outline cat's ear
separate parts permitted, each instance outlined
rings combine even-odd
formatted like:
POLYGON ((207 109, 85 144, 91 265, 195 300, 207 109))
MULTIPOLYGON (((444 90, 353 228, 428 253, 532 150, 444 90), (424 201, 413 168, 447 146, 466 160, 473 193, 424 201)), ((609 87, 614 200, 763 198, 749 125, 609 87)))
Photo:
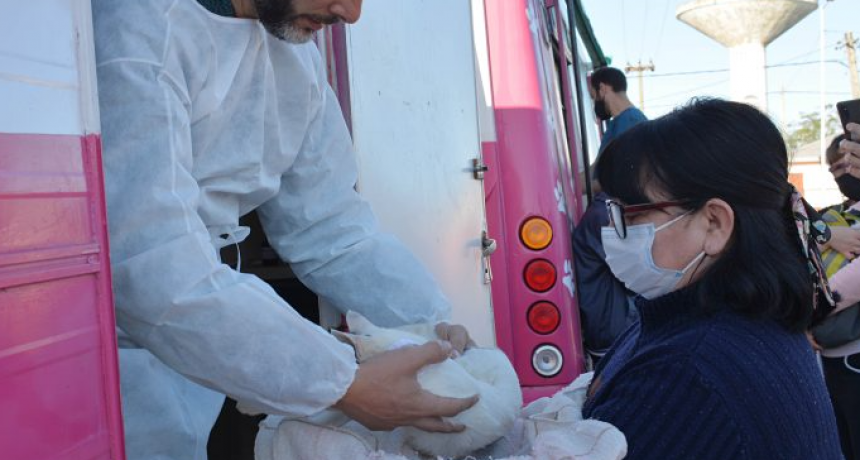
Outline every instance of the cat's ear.
POLYGON ((346 315, 346 322, 350 332, 366 335, 372 335, 378 328, 362 315, 360 313, 353 311, 349 311, 346 315))
POLYGON ((336 339, 353 347, 355 351, 356 360, 360 363, 384 351, 380 348, 379 340, 365 335, 360 335, 343 332, 332 329, 331 333, 336 339))

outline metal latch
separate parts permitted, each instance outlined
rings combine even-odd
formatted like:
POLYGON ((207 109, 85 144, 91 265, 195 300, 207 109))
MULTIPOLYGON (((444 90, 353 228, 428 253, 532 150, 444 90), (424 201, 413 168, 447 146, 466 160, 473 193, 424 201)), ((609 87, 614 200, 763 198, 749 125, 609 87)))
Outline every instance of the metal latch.
POLYGON ((476 180, 480 180, 484 179, 484 173, 489 169, 487 165, 483 163, 480 158, 474 158, 472 161, 473 165, 472 172, 473 172, 473 176, 476 180))
POLYGON ((484 267, 483 271, 484 279, 484 284, 489 284, 493 278, 490 260, 490 256, 497 248, 497 244, 496 240, 489 238, 486 231, 482 231, 482 259, 484 267))
POLYGON ((497 247, 497 243, 495 239, 489 238, 487 232, 483 230, 482 235, 482 253, 484 257, 488 257, 496 251, 497 247))

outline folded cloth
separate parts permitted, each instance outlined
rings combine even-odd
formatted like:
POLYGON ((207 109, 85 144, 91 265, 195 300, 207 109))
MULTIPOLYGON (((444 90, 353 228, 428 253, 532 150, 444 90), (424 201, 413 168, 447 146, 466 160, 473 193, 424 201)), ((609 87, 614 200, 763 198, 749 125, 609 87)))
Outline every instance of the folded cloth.
MULTIPOLYGON (((551 397, 538 399, 525 407, 507 435, 486 448, 472 454, 466 458, 479 460, 620 460, 627 454, 627 445, 624 435, 612 425, 599 421, 582 419, 581 409, 592 373, 581 376, 570 385, 551 397)), ((371 432, 356 422, 327 416, 299 420, 270 416, 262 422, 255 449, 256 460, 315 460, 321 458, 355 460, 432 460, 409 448, 402 429, 386 432, 371 432)))

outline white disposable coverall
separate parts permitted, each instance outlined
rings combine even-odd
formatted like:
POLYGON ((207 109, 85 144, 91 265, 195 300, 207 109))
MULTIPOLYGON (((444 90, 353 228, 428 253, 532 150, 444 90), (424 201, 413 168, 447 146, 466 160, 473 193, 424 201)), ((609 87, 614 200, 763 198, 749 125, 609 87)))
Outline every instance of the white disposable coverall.
POLYGON ((353 350, 302 318, 259 278, 235 271, 219 261, 219 249, 248 235, 238 224, 239 217, 257 208, 270 243, 306 285, 340 310, 354 309, 382 326, 446 319, 451 308, 428 272, 396 238, 379 232, 371 209, 354 190, 357 172, 351 141, 335 97, 327 82, 319 53, 313 44, 291 45, 271 37, 257 21, 214 16, 193 0, 93 0, 106 188, 119 339, 123 406, 128 459, 206 459, 206 441, 226 394, 249 406, 274 415, 303 416, 323 410, 340 399, 352 382, 356 368, 353 350))

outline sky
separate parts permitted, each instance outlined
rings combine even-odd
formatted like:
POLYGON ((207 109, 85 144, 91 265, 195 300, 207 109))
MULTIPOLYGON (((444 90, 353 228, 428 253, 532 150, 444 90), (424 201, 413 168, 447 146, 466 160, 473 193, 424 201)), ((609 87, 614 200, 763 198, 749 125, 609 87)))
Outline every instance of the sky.
MULTIPOLYGON (((646 72, 643 80, 645 113, 651 118, 661 115, 695 96, 729 97, 729 53, 725 47, 675 18, 676 7, 690 0, 583 0, 584 7, 604 53, 612 59, 612 65, 622 69, 627 64, 654 62, 654 72, 646 72), (666 75, 680 72, 691 73, 684 75, 666 75)), ((783 125, 799 121, 801 113, 818 112, 820 107, 819 48, 820 24, 819 11, 814 11, 766 47, 768 90, 768 109, 772 118, 783 125)), ((825 4, 825 102, 832 105, 841 100, 852 99, 846 50, 837 48, 837 43, 844 40, 845 32, 852 31, 856 40, 860 38, 860 0, 833 0, 825 4)), ((628 75, 628 94, 635 105, 639 105, 639 84, 636 75, 628 75)))

